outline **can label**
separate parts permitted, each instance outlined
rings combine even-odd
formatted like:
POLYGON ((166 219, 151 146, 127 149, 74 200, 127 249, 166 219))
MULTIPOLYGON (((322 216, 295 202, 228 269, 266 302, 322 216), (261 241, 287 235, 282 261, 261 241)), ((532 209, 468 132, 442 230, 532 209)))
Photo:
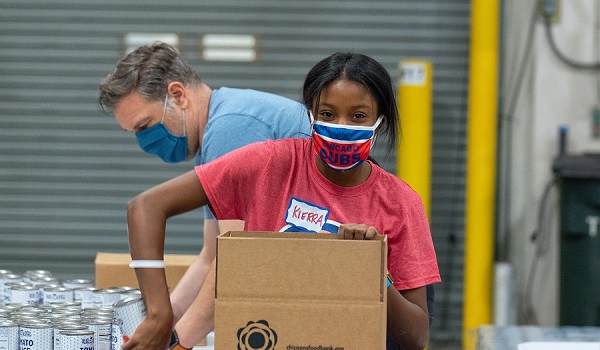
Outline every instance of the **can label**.
POLYGON ((95 308, 96 306, 94 302, 94 292, 101 290, 93 287, 85 287, 87 288, 82 288, 74 290, 74 301, 78 301, 81 302, 81 308, 84 309, 91 308, 95 308))
POLYGON ((0 350, 19 350, 19 328, 17 324, 10 322, 0 323, 0 350))
POLYGON ((124 343, 122 335, 120 326, 116 323, 113 323, 112 330, 112 334, 111 341, 112 345, 111 350, 119 350, 123 349, 121 347, 124 343))
POLYGON ((66 325, 66 324, 55 326, 53 329, 53 335, 54 349, 56 350, 60 350, 61 348, 61 339, 62 337, 60 333, 62 332, 75 331, 89 331, 88 327, 84 326, 85 325, 78 324, 72 323, 74 324, 70 324, 66 325))
POLYGON ((31 327, 24 325, 26 326, 20 326, 19 331, 19 350, 47 350, 53 348, 53 329, 50 327, 45 327, 41 328, 37 327, 31 327))
POLYGON ((97 350, 94 346, 94 332, 87 330, 82 331, 60 331, 60 348, 55 348, 54 350, 97 350))
POLYGON ((121 331, 121 335, 124 342, 127 342, 144 319, 147 313, 147 310, 144 302, 142 298, 137 296, 126 298, 119 302, 115 303, 114 307, 115 317, 118 325, 121 331))
POLYGON ((22 277, 21 275, 13 274, 9 274, 11 273, 7 274, 0 275, 0 303, 2 304, 9 303, 7 292, 8 293, 10 292, 5 289, 9 289, 6 286, 7 283, 20 282, 22 281, 22 277))
POLYGON ((39 293, 39 289, 31 286, 16 286, 9 289, 9 298, 8 303, 18 303, 38 305, 40 300, 39 293))
POLYGON ((112 322, 90 322, 85 324, 89 330, 94 331, 94 350, 111 350, 112 322))
POLYGON ((66 288, 44 288, 43 291, 43 304, 48 305, 54 302, 73 302, 74 294, 72 289, 66 288))

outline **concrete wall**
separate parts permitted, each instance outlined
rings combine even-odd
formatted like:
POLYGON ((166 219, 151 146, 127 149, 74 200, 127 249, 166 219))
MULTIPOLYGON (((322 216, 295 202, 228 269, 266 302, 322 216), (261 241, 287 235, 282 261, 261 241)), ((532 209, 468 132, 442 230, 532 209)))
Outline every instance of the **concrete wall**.
MULTIPOLYGON (((600 71, 574 69, 561 62, 551 50, 541 18, 536 16, 534 25, 530 27, 535 1, 512 0, 504 2, 502 32, 503 36, 501 106, 501 127, 504 131, 502 151, 505 157, 499 175, 503 185, 499 187, 499 235, 507 248, 506 256, 514 268, 515 288, 514 322, 558 325, 558 219, 559 209, 557 188, 553 187, 549 195, 537 241, 530 238, 536 227, 539 207, 544 188, 552 177, 552 163, 559 150, 558 129, 561 124, 568 126, 568 153, 600 152, 600 140, 592 136, 592 110, 600 104, 600 71), (510 113, 520 78, 522 83, 514 113, 510 113), (525 70, 519 70, 523 57, 528 57, 525 70), (534 37, 528 42, 530 28, 534 37)), ((598 0, 583 0, 573 1, 559 0, 559 13, 552 28, 557 46, 565 55, 575 61, 591 63, 599 61, 600 31, 598 26, 600 7, 598 0)))

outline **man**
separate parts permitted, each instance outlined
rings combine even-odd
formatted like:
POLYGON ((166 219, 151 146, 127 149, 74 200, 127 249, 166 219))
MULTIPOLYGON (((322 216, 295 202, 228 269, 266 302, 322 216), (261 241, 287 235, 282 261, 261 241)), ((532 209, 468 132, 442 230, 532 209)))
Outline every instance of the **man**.
MULTIPOLYGON (((311 136, 306 110, 302 104, 287 98, 259 91, 227 88, 212 90, 174 48, 163 43, 138 47, 122 59, 115 68, 100 84, 99 104, 105 112, 114 114, 122 129, 135 133, 139 145, 144 151, 157 156, 166 162, 180 162, 195 158, 195 164, 204 164, 230 151, 250 143, 270 139, 311 136)), ((209 209, 204 207, 204 242, 201 252, 171 294, 175 323, 182 317, 198 293, 215 258, 217 234, 233 230, 243 230, 243 222, 235 220, 217 222, 209 209)))

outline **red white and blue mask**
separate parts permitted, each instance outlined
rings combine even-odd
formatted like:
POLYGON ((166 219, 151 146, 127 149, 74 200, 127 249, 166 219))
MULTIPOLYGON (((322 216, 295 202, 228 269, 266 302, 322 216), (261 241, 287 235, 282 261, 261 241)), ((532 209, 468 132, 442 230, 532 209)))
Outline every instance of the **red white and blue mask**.
POLYGON ((340 125, 314 120, 311 112, 313 148, 316 154, 330 167, 337 170, 346 170, 354 168, 367 159, 374 144, 376 136, 375 131, 383 119, 383 115, 379 117, 373 126, 358 126, 340 125))

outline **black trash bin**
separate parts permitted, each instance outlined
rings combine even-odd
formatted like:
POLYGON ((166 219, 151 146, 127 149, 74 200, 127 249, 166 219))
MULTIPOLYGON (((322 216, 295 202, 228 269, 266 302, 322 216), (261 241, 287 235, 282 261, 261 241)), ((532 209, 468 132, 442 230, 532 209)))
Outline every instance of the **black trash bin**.
POLYGON ((600 326, 600 154, 583 154, 581 155, 562 155, 555 160, 553 168, 560 185, 560 314, 559 320, 560 325, 589 326, 600 326))

